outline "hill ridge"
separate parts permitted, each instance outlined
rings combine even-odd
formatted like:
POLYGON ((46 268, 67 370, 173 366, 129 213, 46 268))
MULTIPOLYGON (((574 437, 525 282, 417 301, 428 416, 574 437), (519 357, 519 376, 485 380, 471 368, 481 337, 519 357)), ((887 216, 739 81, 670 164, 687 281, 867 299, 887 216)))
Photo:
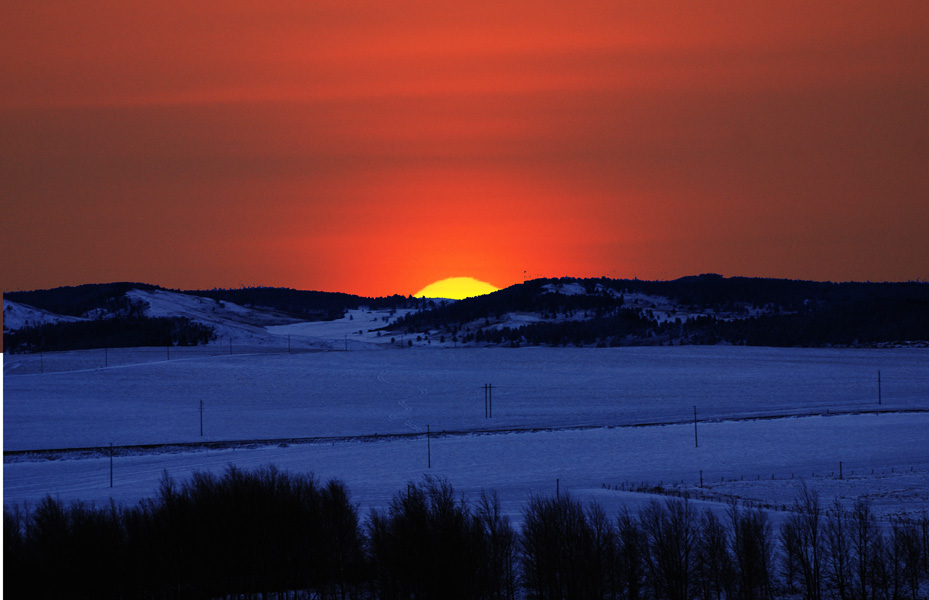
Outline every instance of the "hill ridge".
MULTIPOLYGON (((40 349, 45 340, 70 328, 67 338, 81 337, 95 328, 75 322, 115 318, 138 328, 142 319, 175 319, 161 324, 171 339, 185 339, 205 344, 211 336, 194 330, 193 335, 180 334, 193 326, 203 326, 227 340, 234 328, 239 338, 269 334, 268 327, 345 319, 351 310, 390 311, 370 333, 400 337, 409 346, 423 342, 444 348, 446 343, 472 345, 614 346, 627 345, 734 344, 781 346, 859 346, 921 344, 929 340, 929 285, 925 282, 826 282, 767 278, 731 277, 708 273, 665 281, 568 277, 532 279, 483 296, 453 301, 394 296, 369 298, 350 294, 258 286, 227 289, 173 291, 153 284, 121 282, 75 286, 4 294, 4 315, 11 315, 11 327, 4 321, 4 345, 18 351, 40 349), (33 341, 24 345, 25 334, 31 333, 33 341)), ((99 343, 77 340, 78 347, 101 347, 99 343)))

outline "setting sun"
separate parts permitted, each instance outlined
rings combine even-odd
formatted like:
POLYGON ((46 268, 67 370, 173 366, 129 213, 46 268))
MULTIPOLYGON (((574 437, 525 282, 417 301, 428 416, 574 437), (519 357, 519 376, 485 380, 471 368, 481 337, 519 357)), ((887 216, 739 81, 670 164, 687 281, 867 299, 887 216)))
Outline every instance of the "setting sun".
POLYGON ((418 298, 437 298, 454 299, 458 300, 491 293, 499 289, 491 284, 468 277, 453 277, 438 281, 427 286, 415 294, 414 296, 418 298))

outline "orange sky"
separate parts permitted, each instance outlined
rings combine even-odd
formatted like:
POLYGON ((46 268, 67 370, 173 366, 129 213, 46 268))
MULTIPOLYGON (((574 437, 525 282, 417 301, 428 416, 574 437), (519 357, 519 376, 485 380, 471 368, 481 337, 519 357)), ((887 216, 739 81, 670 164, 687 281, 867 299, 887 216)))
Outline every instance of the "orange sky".
POLYGON ((445 276, 470 276, 503 287, 536 276, 601 276, 664 279, 699 273, 832 280, 908 280, 929 275, 929 1, 556 2, 314 2, 60 1, 4 3, 0 10, 0 201, 2 205, 0 288, 6 291, 125 279, 181 288, 269 285, 375 295, 410 294, 445 276))

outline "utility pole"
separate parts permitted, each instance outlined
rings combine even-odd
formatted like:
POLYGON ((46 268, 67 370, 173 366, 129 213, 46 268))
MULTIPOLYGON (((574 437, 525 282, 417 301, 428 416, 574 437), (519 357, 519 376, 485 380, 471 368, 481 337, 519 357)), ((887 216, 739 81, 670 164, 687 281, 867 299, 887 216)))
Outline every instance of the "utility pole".
POLYGON ((484 401, 485 415, 485 419, 488 418, 488 384, 485 383, 483 387, 484 389, 484 401))
POLYGON ((489 414, 489 418, 492 418, 492 384, 488 384, 488 405, 489 409, 488 414, 489 414))
POLYGON ((697 420, 697 412, 695 404, 693 408, 694 420, 694 431, 695 447, 699 447, 698 444, 697 420))

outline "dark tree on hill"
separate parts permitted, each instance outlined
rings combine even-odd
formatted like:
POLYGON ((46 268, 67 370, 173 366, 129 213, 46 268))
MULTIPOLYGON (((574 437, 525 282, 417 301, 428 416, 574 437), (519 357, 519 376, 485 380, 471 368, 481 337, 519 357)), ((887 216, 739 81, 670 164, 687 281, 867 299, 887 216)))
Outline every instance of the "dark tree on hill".
POLYGON ((20 329, 4 334, 4 348, 10 353, 29 352, 42 352, 102 348, 155 346, 192 346, 207 343, 215 339, 215 331, 213 327, 192 321, 184 317, 142 317, 97 319, 86 321, 49 323, 20 329))
POLYGON ((158 286, 141 283, 119 282, 103 284, 88 284, 77 286, 70 286, 44 290, 4 292, 4 298, 50 312, 54 314, 82 317, 97 309, 118 308, 128 301, 124 295, 132 289, 147 290, 165 289, 158 286))

